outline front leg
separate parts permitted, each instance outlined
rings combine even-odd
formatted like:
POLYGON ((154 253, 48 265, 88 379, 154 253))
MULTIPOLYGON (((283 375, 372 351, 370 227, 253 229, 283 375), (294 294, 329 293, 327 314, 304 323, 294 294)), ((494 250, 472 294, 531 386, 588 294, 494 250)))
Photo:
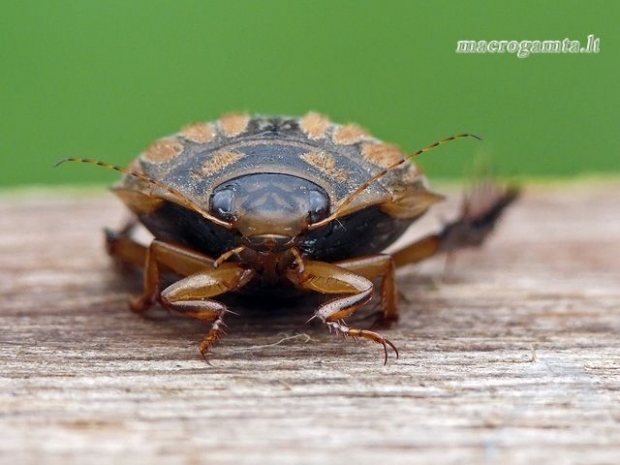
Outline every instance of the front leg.
POLYGON ((339 266, 317 261, 306 261, 302 271, 298 268, 293 268, 287 271, 287 277, 297 288, 318 292, 322 294, 346 294, 324 304, 316 310, 312 318, 319 318, 330 330, 334 329, 337 334, 354 337, 360 337, 383 345, 385 356, 385 363, 387 363, 388 354, 387 347, 391 347, 395 352, 398 359, 398 351, 394 344, 380 334, 373 331, 351 328, 346 325, 344 319, 352 315, 372 298, 373 286, 372 282, 360 275, 347 270, 339 266))
POLYGON ((171 285, 161 292, 159 300, 162 305, 185 316, 212 323, 211 329, 202 341, 199 347, 201 355, 206 359, 206 354, 208 350, 219 338, 222 332, 223 320, 223 315, 229 311, 225 305, 210 298, 229 292, 238 290, 251 280, 254 272, 243 268, 237 263, 225 263, 216 268, 211 267, 191 275, 171 285))
POLYGON ((213 266, 213 259, 185 247, 161 241, 154 240, 148 248, 141 246, 126 235, 121 235, 108 245, 114 245, 112 255, 127 263, 144 267, 144 291, 142 297, 131 301, 130 306, 135 312, 145 312, 158 300, 164 307, 188 317, 212 323, 211 329, 200 344, 200 351, 204 358, 209 348, 222 335, 223 315, 229 310, 221 303, 211 299, 212 297, 240 289, 251 279, 253 272, 242 268, 240 264, 230 262, 224 263, 217 268, 213 266), (185 277, 161 291, 161 286, 163 272, 172 272, 185 277), (143 260, 141 264, 139 258, 143 260))
POLYGON ((144 289, 142 297, 132 300, 130 304, 132 310, 140 313, 146 311, 156 302, 160 295, 162 274, 171 271, 182 276, 188 276, 203 270, 210 270, 215 269, 212 258, 182 246, 157 240, 153 240, 144 255, 144 289))

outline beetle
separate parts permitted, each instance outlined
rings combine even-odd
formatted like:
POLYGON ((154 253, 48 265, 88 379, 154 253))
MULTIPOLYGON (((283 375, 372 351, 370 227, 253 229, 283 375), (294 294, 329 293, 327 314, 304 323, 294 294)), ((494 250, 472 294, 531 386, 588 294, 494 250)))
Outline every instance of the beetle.
POLYGON ((226 115, 216 121, 191 124, 172 136, 157 140, 125 168, 86 158, 68 158, 61 161, 92 163, 119 171, 125 176, 112 188, 136 218, 120 231, 106 231, 107 252, 120 263, 144 270, 144 292, 129 303, 132 310, 141 314, 157 303, 177 313, 212 324, 198 349, 204 358, 223 332, 224 318, 230 310, 216 298, 230 292, 279 292, 284 288, 302 292, 315 292, 333 297, 319 306, 311 315, 337 334, 366 339, 382 345, 386 364, 390 347, 398 357, 397 346, 378 332, 350 327, 345 320, 372 299, 375 279, 381 282, 381 316, 386 323, 397 319, 395 269, 446 252, 482 244, 507 206, 518 197, 515 187, 480 189, 464 202, 460 217, 440 230, 389 255, 381 252, 403 234, 407 228, 444 197, 432 191, 421 169, 413 161, 417 156, 447 142, 476 135, 465 133, 443 139, 408 155, 396 146, 380 141, 356 124, 335 124, 323 115, 311 112, 302 117, 226 115), (143 225, 155 236, 147 247, 134 239, 132 233, 137 222, 143 225), (173 272, 181 278, 164 288, 162 275, 173 272))

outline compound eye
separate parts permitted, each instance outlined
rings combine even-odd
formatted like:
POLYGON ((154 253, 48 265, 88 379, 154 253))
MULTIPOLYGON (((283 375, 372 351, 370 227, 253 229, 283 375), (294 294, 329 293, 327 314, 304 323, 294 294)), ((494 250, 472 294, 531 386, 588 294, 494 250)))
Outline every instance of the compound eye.
POLYGON ((311 223, 315 223, 323 219, 328 216, 329 212, 329 199, 325 192, 317 190, 309 190, 309 217, 311 223))
POLYGON ((216 216, 227 221, 234 220, 233 209, 233 203, 235 191, 233 187, 229 185, 217 189, 212 195, 210 210, 216 216))

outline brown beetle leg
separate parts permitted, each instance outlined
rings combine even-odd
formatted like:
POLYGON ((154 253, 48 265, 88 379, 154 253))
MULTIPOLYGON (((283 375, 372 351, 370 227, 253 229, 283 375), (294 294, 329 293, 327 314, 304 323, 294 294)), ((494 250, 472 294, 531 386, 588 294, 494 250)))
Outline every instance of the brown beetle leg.
POLYGON ((427 236, 415 242, 396 252, 392 255, 396 268, 411 264, 417 263, 433 256, 439 252, 439 248, 441 241, 441 235, 439 234, 427 236))
POLYGON ((429 235, 392 254, 396 268, 419 262, 440 252, 453 252, 460 249, 480 246, 491 232, 504 211, 518 196, 518 191, 515 187, 502 190, 492 184, 483 184, 466 197, 461 210, 461 215, 456 221, 446 224, 438 234, 429 235))
POLYGON ((396 321, 398 317, 396 301, 395 267, 392 257, 389 255, 380 254, 337 262, 336 265, 358 274, 370 280, 381 277, 381 295, 382 319, 387 322, 392 321, 396 321))
POLYGON ((208 268, 193 274, 167 287, 158 298, 162 305, 185 316, 212 323, 211 329, 202 341, 199 347, 201 355, 205 358, 208 350, 219 338, 223 331, 223 315, 230 310, 223 304, 210 298, 241 288, 250 280, 254 273, 252 270, 244 269, 237 263, 223 263, 216 269, 211 266, 208 268))
POLYGON ((134 268, 140 268, 144 267, 148 248, 131 238, 130 232, 133 228, 126 227, 119 231, 115 231, 110 229, 105 228, 105 239, 106 251, 114 260, 121 269, 134 268))
POLYGON ((160 294, 161 274, 166 271, 171 271, 182 276, 188 276, 201 271, 214 269, 212 258, 189 249, 178 245, 156 240, 154 239, 146 251, 146 255, 144 263, 144 292, 142 297, 134 300, 130 304, 133 311, 140 312, 148 310, 156 301, 160 294))
POLYGON ((142 297, 131 301, 130 306, 135 312, 145 312, 157 301, 167 308, 188 317, 212 323, 211 329, 200 345, 200 352, 204 358, 210 346, 217 341, 222 332, 224 313, 229 311, 226 306, 209 298, 239 289, 250 280, 254 272, 243 269, 238 263, 223 263, 216 270, 213 259, 185 247, 155 240, 146 248, 125 235, 120 235, 115 241, 112 255, 139 267, 137 259, 141 254, 144 268, 144 293, 142 297), (171 271, 185 277, 160 292, 162 271, 171 271))
POLYGON ((350 316, 371 299, 373 291, 373 286, 372 282, 360 275, 333 264, 315 261, 306 261, 304 270, 301 274, 297 268, 292 269, 287 272, 287 276, 297 288, 318 292, 324 294, 346 294, 345 296, 334 299, 324 304, 316 311, 311 319, 317 318, 324 322, 329 329, 345 336, 361 337, 383 345, 385 357, 384 363, 387 363, 388 352, 387 347, 391 347, 395 352, 398 359, 398 351, 393 343, 378 333, 366 330, 350 328, 345 324, 344 319, 350 316))

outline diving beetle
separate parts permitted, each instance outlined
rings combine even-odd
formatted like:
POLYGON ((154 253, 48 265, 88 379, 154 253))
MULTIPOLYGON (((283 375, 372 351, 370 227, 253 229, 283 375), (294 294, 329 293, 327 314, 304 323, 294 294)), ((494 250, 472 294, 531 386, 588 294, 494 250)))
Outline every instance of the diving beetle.
POLYGON ((377 332, 349 327, 345 320, 370 301, 374 289, 373 280, 380 281, 382 319, 389 322, 397 319, 395 269, 441 253, 482 244, 506 207, 516 199, 518 190, 512 187, 484 189, 464 202, 460 217, 442 229, 391 254, 382 253, 434 204, 445 198, 431 190, 424 175, 412 159, 446 142, 475 135, 464 133, 441 140, 408 155, 394 145, 380 141, 355 124, 338 125, 318 113, 311 112, 302 117, 273 117, 227 114, 216 121, 191 124, 175 135, 158 140, 125 168, 86 158, 69 158, 61 161, 93 163, 124 173, 122 180, 112 189, 135 215, 135 221, 119 232, 107 231, 107 250, 112 257, 124 264, 144 270, 144 292, 129 304, 135 312, 144 312, 157 303, 168 309, 212 325, 199 347, 203 358, 221 336, 228 307, 216 298, 230 292, 279 291, 285 288, 334 296, 316 309, 310 319, 318 319, 335 333, 382 344, 386 363, 390 346, 398 356, 396 345, 377 332), (155 236, 147 247, 132 237, 133 227, 138 221, 155 236), (171 271, 181 279, 164 288, 162 275, 171 271))

